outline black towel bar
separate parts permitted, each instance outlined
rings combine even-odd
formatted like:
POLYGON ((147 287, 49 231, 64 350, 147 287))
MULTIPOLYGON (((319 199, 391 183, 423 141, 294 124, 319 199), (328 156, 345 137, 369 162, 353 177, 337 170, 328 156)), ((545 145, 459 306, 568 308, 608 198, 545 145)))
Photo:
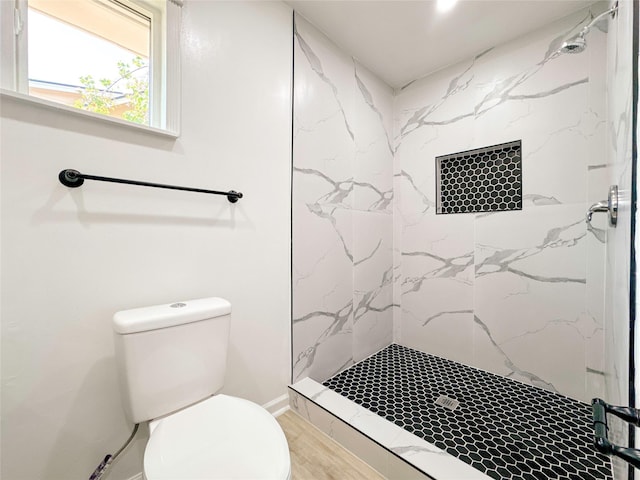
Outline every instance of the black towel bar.
POLYGON ((222 191, 210 190, 195 188, 170 185, 115 178, 98 176, 83 174, 76 170, 70 169, 65 169, 60 172, 58 176, 59 181, 64 185, 70 188, 76 188, 81 186, 85 180, 91 180, 150 187, 210 194, 219 195, 225 195, 230 203, 235 203, 241 198, 243 198, 243 194, 232 190, 226 192, 222 191))

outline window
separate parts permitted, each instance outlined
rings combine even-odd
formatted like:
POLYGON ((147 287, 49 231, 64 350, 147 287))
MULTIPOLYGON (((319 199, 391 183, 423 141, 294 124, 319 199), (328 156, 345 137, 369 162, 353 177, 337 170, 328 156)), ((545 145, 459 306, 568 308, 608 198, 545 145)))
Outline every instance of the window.
POLYGON ((177 96, 179 92, 179 70, 177 33, 179 29, 179 2, 156 0, 16 0, 2 2, 1 22, 3 32, 10 31, 12 35, 2 34, 2 87, 49 102, 134 123, 177 132, 177 96))

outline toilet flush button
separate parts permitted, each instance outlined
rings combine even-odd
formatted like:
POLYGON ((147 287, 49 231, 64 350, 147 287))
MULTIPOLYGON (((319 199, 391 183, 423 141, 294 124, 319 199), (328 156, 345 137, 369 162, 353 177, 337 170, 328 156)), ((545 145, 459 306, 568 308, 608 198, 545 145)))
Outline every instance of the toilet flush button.
POLYGON ((180 308, 185 307, 188 305, 185 303, 178 302, 170 305, 171 308, 180 308))

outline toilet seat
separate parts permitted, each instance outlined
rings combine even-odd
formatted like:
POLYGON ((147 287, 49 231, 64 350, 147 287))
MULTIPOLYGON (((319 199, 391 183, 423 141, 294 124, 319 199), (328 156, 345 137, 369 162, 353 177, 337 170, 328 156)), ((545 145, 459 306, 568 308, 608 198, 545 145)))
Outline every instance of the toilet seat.
POLYGON ((147 480, 157 480, 270 479, 285 480, 290 478, 290 458, 286 438, 275 418, 261 407, 247 400, 218 394, 183 410, 154 422, 151 426, 151 435, 144 454, 144 475, 147 480))

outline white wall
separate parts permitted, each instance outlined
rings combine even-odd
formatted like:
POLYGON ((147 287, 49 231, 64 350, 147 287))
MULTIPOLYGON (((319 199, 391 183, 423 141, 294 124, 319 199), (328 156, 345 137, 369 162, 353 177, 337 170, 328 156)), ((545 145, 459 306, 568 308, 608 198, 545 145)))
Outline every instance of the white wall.
MULTIPOLYGON (((121 408, 114 364, 111 317, 117 310, 206 296, 222 296, 233 304, 231 340, 225 392, 264 404, 284 394, 290 378, 290 208, 291 10, 279 2, 186 2, 183 11, 182 62, 182 136, 175 141, 66 115, 3 98, 1 132, 2 225, 2 478, 8 480, 66 480, 87 478, 104 455, 117 449, 131 431, 121 408), (73 192, 57 182, 57 173, 67 167, 88 173, 208 188, 240 190, 246 196, 233 207, 222 197, 91 182, 73 192)), ((117 464, 109 479, 124 479, 141 471, 142 440, 117 464)))

